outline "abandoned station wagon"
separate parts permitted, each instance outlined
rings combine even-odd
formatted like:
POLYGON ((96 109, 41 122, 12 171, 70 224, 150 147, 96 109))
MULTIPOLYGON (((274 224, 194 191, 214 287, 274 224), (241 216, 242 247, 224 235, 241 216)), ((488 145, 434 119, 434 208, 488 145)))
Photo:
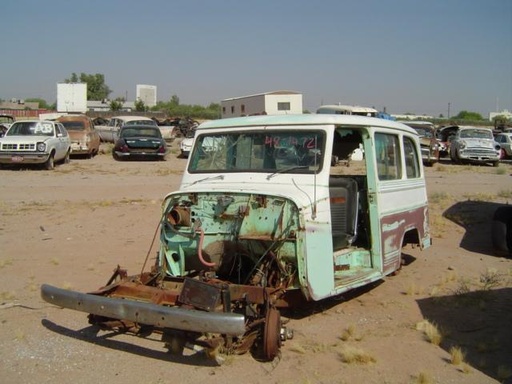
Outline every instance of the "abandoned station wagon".
POLYGON ((251 350, 269 361, 277 355, 283 342, 294 334, 282 324, 280 310, 331 297, 378 280, 400 268, 402 247, 409 243, 425 248, 430 245, 426 189, 418 136, 412 128, 396 122, 369 117, 325 115, 295 115, 291 116, 255 116, 212 121, 199 125, 180 189, 165 196, 159 228, 159 250, 151 269, 131 277, 119 267, 104 287, 89 294, 60 289, 49 285, 42 285, 42 297, 50 303, 89 313, 89 322, 107 328, 147 335, 150 331, 162 333, 162 339, 173 352, 180 353, 186 342, 226 353, 241 353, 251 350), (360 147, 364 148, 364 159, 347 167, 331 166, 333 156, 343 157, 360 147))

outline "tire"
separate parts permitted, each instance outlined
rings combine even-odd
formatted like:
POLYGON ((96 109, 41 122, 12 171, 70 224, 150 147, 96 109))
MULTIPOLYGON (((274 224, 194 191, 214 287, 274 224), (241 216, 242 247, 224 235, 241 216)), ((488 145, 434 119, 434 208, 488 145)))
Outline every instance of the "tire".
POLYGON ((505 206, 497 209, 494 214, 491 229, 491 237, 494 250, 497 254, 509 257, 512 257, 512 206, 505 206))
POLYGON ((492 164, 493 167, 498 167, 499 165, 499 161, 494 161, 492 164))
POLYGON ((68 150, 63 160, 63 164, 69 164, 70 162, 70 150, 68 150))
POLYGON ((49 156, 45 163, 44 164, 44 169, 49 170, 53 170, 55 167, 54 157, 54 153, 52 152, 49 156))

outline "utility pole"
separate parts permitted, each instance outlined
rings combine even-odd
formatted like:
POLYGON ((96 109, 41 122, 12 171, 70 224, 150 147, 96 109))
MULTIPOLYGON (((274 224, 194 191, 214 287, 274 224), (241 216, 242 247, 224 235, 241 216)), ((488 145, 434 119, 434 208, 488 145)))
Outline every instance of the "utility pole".
POLYGON ((450 110, 451 104, 452 103, 448 102, 448 108, 447 117, 449 120, 450 116, 450 110))

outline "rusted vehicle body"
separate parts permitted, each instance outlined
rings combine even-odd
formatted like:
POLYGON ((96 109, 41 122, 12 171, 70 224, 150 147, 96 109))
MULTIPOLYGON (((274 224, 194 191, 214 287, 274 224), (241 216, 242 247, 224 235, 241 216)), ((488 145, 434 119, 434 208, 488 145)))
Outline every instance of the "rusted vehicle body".
POLYGON ((58 118, 57 121, 63 124, 69 134, 71 141, 71 156, 84 156, 91 158, 99 153, 100 141, 100 137, 91 118, 85 115, 65 115, 58 118))
POLYGON ((277 356, 283 342, 293 334, 281 319, 281 310, 332 297, 383 278, 401 268, 403 246, 410 243, 425 249, 430 246, 427 197, 418 136, 412 128, 396 122, 370 117, 326 115, 291 115, 287 116, 254 116, 213 121, 199 125, 179 190, 168 194, 164 199, 158 234, 159 243, 156 257, 142 273, 131 276, 119 267, 103 288, 89 293, 79 293, 43 284, 41 293, 44 300, 59 306, 89 313, 89 322, 107 328, 147 335, 152 332, 160 332, 163 340, 172 351, 179 353, 187 342, 212 350, 234 353, 257 351, 263 359, 272 360, 277 356), (348 167, 331 166, 331 157, 364 146, 364 159, 348 167))
POLYGON ((438 141, 435 126, 431 122, 423 121, 403 121, 403 123, 409 126, 415 130, 418 134, 420 138, 420 145, 422 158, 424 165, 431 166, 435 163, 439 161, 440 153, 440 145, 438 141))
POLYGON ((12 124, 13 124, 15 120, 13 116, 12 115, 4 114, 0 114, 0 137, 3 137, 12 124))

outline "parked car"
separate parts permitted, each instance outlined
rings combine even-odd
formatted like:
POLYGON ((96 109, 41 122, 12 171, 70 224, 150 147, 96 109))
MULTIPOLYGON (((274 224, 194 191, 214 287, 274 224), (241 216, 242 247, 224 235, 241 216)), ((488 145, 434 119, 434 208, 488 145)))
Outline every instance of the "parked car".
POLYGON ((2 137, 4 136, 6 132, 15 120, 13 116, 12 115, 4 114, 0 114, 0 137, 2 137))
POLYGON ((175 126, 159 126, 155 120, 144 116, 114 116, 109 120, 107 125, 96 125, 96 129, 100 136, 101 141, 115 143, 119 136, 119 129, 125 125, 149 125, 158 127, 164 140, 171 142, 175 139, 175 126))
POLYGON ((181 140, 180 145, 181 158, 182 157, 187 159, 189 155, 193 145, 194 139, 195 130, 189 130, 188 132, 187 130, 185 137, 181 140))
POLYGON ((500 144, 501 148, 500 153, 500 159, 503 159, 512 158, 512 132, 506 132, 504 133, 498 133, 495 138, 495 141, 500 144))
POLYGON ((65 115, 57 119, 58 122, 62 123, 68 132, 71 140, 71 155, 84 155, 90 158, 98 154, 100 145, 100 137, 91 118, 85 115, 65 115))
POLYGON ((36 164, 43 164, 44 168, 49 170, 54 169, 55 162, 68 163, 71 150, 71 141, 67 131, 61 123, 47 120, 23 120, 14 122, 4 137, 0 139, 0 164, 11 164, 15 165, 36 164))
POLYGON ((459 127, 458 125, 450 125, 448 126, 444 126, 438 129, 436 133, 439 145, 440 157, 448 157, 450 153, 450 144, 452 140, 455 136, 457 131, 458 131, 459 127))
POLYGON ((100 136, 101 142, 108 142, 115 143, 118 138, 120 128, 124 125, 128 123, 133 122, 132 124, 140 124, 157 126, 156 122, 149 118, 142 116, 114 116, 109 120, 107 125, 96 125, 96 129, 100 136))
POLYGON ((501 146, 495 141, 491 130, 486 128, 467 126, 459 126, 454 136, 450 142, 450 157, 453 162, 460 163, 481 163, 479 164, 491 163, 494 167, 499 165, 501 146))
POLYGON ((407 125, 414 129, 418 134, 420 138, 420 146, 421 150, 422 160, 425 165, 430 166, 439 161, 440 153, 440 145, 436 135, 436 131, 435 126, 431 122, 421 121, 402 121, 402 123, 407 125))
POLYGON ((164 160, 167 153, 167 146, 157 125, 133 125, 129 124, 122 127, 119 132, 119 138, 116 142, 112 153, 115 160, 120 160, 128 158, 151 159, 155 159, 164 160))

